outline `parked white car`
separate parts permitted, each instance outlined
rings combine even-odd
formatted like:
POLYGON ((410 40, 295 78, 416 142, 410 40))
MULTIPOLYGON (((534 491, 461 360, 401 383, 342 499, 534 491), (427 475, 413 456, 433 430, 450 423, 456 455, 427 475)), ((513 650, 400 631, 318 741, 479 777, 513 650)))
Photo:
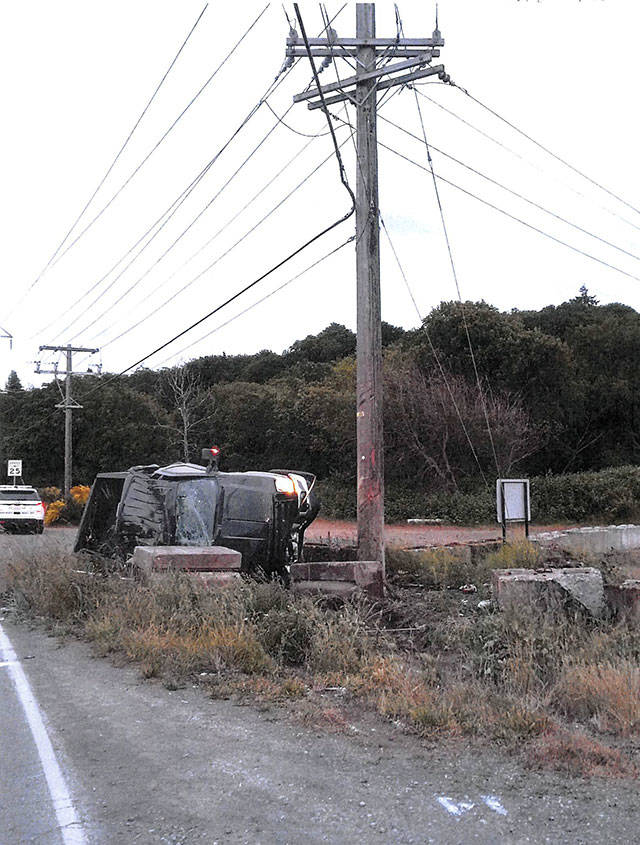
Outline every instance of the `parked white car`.
POLYGON ((41 534, 44 529, 44 522, 45 508, 38 492, 34 487, 23 485, 0 485, 0 527, 9 533, 34 533, 41 534))

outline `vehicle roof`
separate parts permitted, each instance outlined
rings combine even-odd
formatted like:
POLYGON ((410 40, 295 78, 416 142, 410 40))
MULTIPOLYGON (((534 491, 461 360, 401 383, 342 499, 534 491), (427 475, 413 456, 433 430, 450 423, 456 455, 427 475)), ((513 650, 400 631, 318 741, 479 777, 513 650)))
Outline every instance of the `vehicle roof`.
POLYGON ((35 491, 37 489, 33 486, 29 485, 0 485, 0 490, 4 491, 9 490, 9 491, 14 490, 31 490, 35 491))

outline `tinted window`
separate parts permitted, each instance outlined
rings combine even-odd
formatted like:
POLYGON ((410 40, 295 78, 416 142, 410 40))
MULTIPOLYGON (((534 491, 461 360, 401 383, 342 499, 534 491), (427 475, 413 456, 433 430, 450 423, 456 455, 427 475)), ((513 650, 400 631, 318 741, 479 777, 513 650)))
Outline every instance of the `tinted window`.
POLYGON ((40 501, 40 497, 36 490, 21 490, 0 490, 0 501, 40 501))
POLYGON ((176 501, 176 532, 175 541, 177 545, 198 546, 212 545, 217 498, 217 483, 212 479, 184 481, 178 485, 176 501))

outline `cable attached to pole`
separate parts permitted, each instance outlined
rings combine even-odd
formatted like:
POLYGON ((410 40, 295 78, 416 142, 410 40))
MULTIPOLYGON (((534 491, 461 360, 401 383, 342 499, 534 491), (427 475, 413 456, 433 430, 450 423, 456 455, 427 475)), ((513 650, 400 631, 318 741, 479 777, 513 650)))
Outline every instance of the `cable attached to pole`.
POLYGON ((464 327, 469 349, 477 386, 482 406, 489 439, 498 477, 500 477, 501 473, 487 408, 469 330, 464 303, 462 297, 445 218, 433 165, 420 105, 416 91, 414 90, 415 100, 419 116, 429 166, 431 173, 448 253, 454 281, 458 295, 464 327))

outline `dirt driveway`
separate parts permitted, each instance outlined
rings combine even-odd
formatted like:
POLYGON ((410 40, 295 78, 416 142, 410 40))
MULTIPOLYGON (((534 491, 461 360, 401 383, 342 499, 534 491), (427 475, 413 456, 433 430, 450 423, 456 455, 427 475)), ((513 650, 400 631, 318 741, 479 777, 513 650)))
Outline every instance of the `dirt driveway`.
MULTIPOLYGON (((411 525, 403 523, 385 525, 385 539, 388 544, 412 547, 431 545, 443 545, 495 539, 501 539, 501 530, 498 525, 476 526, 470 527, 447 525, 411 525)), ((306 533, 305 538, 310 542, 344 541, 350 543, 355 543, 357 535, 357 526, 355 522, 348 521, 328 520, 319 518, 315 520, 306 533)), ((551 526, 531 526, 531 534, 569 527, 567 525, 555 525, 551 526)))

